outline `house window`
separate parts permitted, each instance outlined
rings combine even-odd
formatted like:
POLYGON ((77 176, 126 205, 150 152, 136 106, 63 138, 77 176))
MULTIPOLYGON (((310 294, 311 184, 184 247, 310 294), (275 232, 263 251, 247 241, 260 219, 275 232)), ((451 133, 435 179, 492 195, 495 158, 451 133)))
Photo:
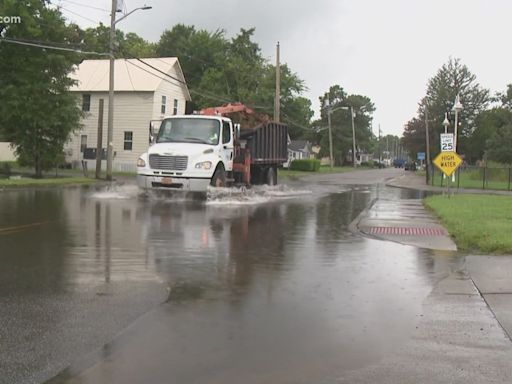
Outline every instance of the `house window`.
POLYGON ((166 96, 162 96, 161 103, 161 113, 163 116, 166 112, 166 96))
POLYGON ((81 135, 80 140, 80 152, 83 154, 87 147, 87 135, 81 135))
POLYGON ((128 150, 131 151, 133 146, 133 132, 131 131, 125 131, 124 134, 124 150, 128 150))
POLYGON ((87 112, 91 111, 90 110, 91 100, 91 95, 89 94, 83 94, 82 97, 82 111, 87 112))
POLYGON ((178 100, 176 99, 174 99, 173 114, 176 115, 178 114, 178 100))

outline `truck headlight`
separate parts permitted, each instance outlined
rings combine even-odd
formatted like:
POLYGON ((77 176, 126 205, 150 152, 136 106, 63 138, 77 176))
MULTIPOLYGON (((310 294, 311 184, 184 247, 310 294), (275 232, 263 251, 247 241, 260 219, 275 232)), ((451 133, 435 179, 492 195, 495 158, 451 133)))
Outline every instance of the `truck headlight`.
POLYGON ((203 162, 200 162, 195 164, 195 168, 198 169, 203 169, 207 170, 211 169, 212 163, 213 162, 207 161, 203 162))
POLYGON ((141 158, 140 157, 137 161, 137 167, 144 167, 146 166, 146 162, 141 158))

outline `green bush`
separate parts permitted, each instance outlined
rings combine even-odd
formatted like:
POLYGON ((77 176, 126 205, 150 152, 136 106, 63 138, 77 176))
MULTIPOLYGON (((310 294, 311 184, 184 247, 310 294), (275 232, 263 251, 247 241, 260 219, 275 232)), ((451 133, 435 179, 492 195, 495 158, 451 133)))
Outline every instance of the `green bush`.
POLYGON ((10 176, 12 172, 12 169, 15 164, 15 162, 13 161, 3 161, 1 162, 0 163, 0 174, 7 175, 5 176, 10 176))
POLYGON ((317 172, 320 168, 320 160, 314 159, 296 159, 298 160, 293 160, 290 166, 291 171, 292 170, 302 171, 317 172))

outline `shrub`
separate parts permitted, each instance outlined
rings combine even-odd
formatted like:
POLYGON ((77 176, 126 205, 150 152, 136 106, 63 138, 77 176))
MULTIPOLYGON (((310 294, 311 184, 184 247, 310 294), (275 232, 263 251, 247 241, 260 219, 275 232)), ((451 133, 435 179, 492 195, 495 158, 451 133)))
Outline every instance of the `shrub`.
POLYGON ((3 161, 5 162, 0 162, 0 174, 3 174, 7 176, 10 176, 12 172, 12 168, 15 163, 16 162, 8 161, 3 161))
POLYGON ((317 172, 320 168, 320 160, 314 159, 296 159, 298 160, 293 160, 290 166, 291 171, 292 170, 304 171, 317 172))

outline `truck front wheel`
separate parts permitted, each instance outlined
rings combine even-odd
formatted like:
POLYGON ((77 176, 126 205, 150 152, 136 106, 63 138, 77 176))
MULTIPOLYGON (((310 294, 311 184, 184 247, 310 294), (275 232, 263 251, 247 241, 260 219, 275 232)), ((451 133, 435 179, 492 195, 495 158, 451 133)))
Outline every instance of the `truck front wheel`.
POLYGON ((215 171, 215 172, 211 180, 210 185, 217 188, 226 186, 226 174, 223 166, 220 164, 215 171))
POLYGON ((271 167, 268 168, 266 172, 266 179, 265 177, 266 184, 270 185, 271 186, 277 185, 277 170, 276 168, 271 166, 271 167))

